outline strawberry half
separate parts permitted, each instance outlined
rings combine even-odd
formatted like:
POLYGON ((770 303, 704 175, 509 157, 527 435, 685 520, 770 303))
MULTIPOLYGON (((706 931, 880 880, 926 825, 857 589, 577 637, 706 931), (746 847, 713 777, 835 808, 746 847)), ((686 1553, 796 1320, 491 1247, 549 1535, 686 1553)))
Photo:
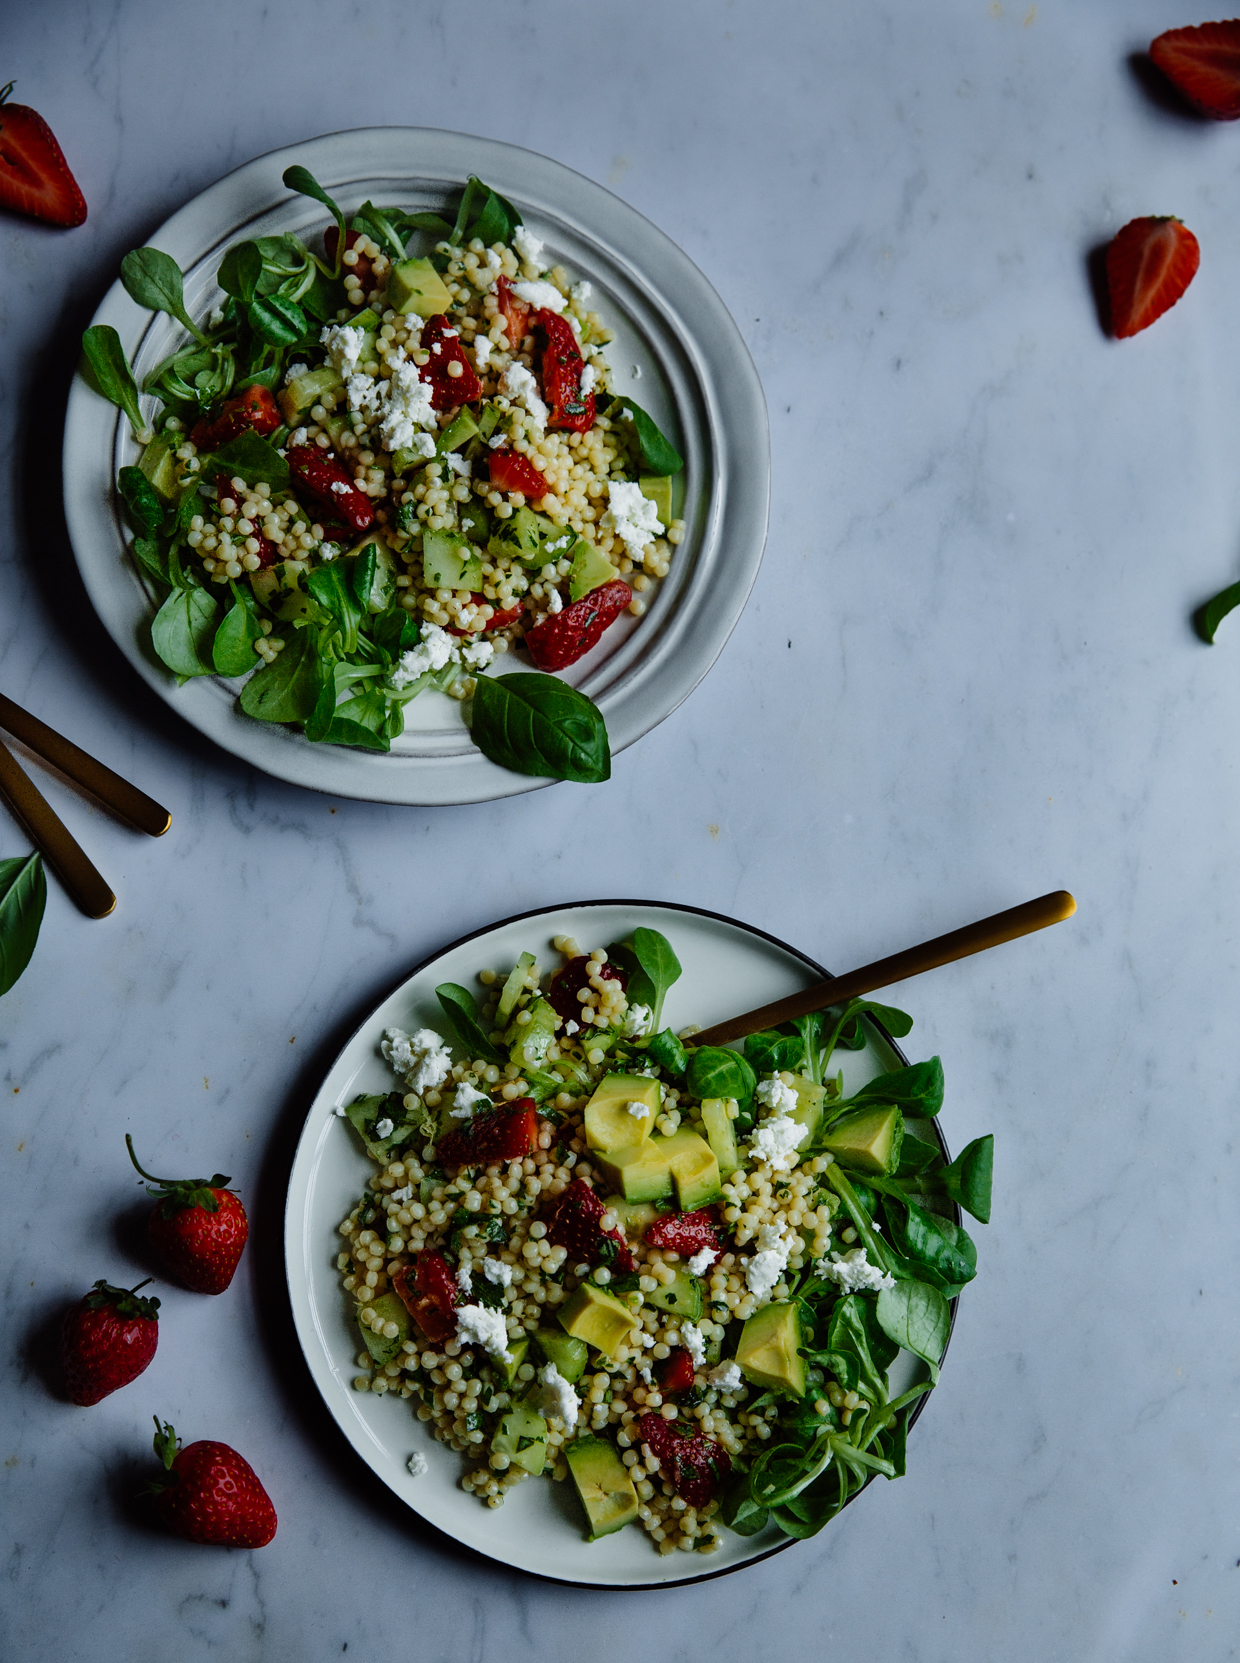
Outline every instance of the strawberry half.
POLYGON ((1150 45, 1150 58, 1185 98, 1202 113, 1216 120, 1240 119, 1240 19, 1172 30, 1157 37, 1150 45))
POLYGON ((602 1201, 582 1179, 575 1179, 539 1214, 546 1226, 546 1238, 551 1244, 566 1247, 573 1262, 592 1264, 597 1262, 604 1263, 614 1272, 627 1273, 634 1269, 633 1257, 623 1236, 616 1230, 604 1230, 599 1222, 605 1211, 602 1201))
POLYGON ((692 1257, 706 1247, 718 1254, 723 1251, 712 1209, 699 1209, 694 1211, 665 1215, 655 1220, 644 1232, 645 1243, 665 1251, 672 1251, 686 1258, 692 1257))
POLYGON ((67 1312, 61 1328, 61 1354, 67 1391, 74 1405, 90 1406, 135 1379, 147 1368, 157 1351, 159 1298, 137 1298, 138 1291, 146 1282, 131 1290, 118 1289, 99 1279, 92 1290, 67 1312))
POLYGON ((87 205, 55 137, 42 117, 27 106, 6 103, 14 84, 11 80, 0 92, 0 204, 59 227, 72 228, 80 225, 87 219, 87 205))
POLYGON ((495 1163, 524 1158, 536 1148, 538 1135, 536 1108, 533 1099, 525 1098, 495 1109, 482 1112, 445 1134, 438 1142, 438 1155, 446 1167, 482 1167, 495 1163))
POLYGON ((172 1426, 156 1419, 155 1451, 166 1471, 151 1485, 156 1512, 165 1526, 189 1541, 230 1547, 259 1548, 270 1542, 277 1531, 277 1515, 269 1496, 249 1463, 229 1445, 205 1439, 182 1448, 172 1426))
POLYGON ((1113 335, 1124 339, 1145 329, 1180 299, 1198 270, 1201 255, 1196 237, 1181 221, 1173 217, 1143 217, 1130 222, 1118 232, 1106 250, 1106 265, 1113 335))
POLYGON ((218 1173, 209 1180, 157 1180, 138 1165, 130 1135, 125 1137, 133 1165, 142 1177, 161 1187, 147 1192, 160 1199, 148 1221, 148 1238, 159 1259, 172 1274, 192 1291, 215 1294, 225 1291, 230 1284, 248 1236, 248 1222, 243 1205, 235 1193, 226 1188, 231 1179, 218 1173))
POLYGON ((664 1476, 679 1496, 696 1509, 702 1507, 714 1499, 731 1469, 731 1459, 721 1445, 699 1433, 685 1434, 676 1424, 655 1413, 645 1413, 636 1422, 640 1441, 647 1446, 659 1462, 664 1476))
POLYGON ((455 1308, 458 1302, 459 1292, 453 1270, 443 1253, 437 1249, 427 1249, 417 1254, 415 1264, 401 1266, 392 1276, 392 1287, 429 1340, 438 1344, 452 1337, 456 1331, 455 1308), (414 1280, 410 1288, 410 1273, 414 1280))

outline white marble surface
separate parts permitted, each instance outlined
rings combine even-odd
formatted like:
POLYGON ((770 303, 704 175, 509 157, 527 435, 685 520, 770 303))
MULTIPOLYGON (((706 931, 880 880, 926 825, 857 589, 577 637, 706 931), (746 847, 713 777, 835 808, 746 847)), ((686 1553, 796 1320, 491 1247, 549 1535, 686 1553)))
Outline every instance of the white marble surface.
MULTIPOLYGON (((347 1651, 437 1659, 568 1659, 600 1644, 615 1659, 807 1655, 918 1659, 1223 1659, 1240 1629, 1235 1170, 1240 624, 1208 651, 1190 633, 1192 607, 1235 575, 1240 551, 1240 404, 1235 299, 1240 271, 1240 129, 1189 121, 1152 101, 1126 60, 1164 26, 1198 19, 1146 0, 841 4, 473 4, 44 4, 5 16, 5 72, 56 129, 92 208, 85 228, 67 234, 0 217, 2 687, 168 802, 174 830, 158 844, 130 835, 53 783, 47 788, 120 893, 114 918, 87 924, 54 886, 35 962, 0 1008, 4 1110, 3 1649, 20 1659, 327 1659, 347 1651), (656 1596, 576 1593, 491 1569, 424 1531, 374 1486, 331 1430, 291 1344, 279 1262, 283 1175, 308 1096, 336 1046, 378 994, 433 947, 512 910, 595 894, 646 895, 731 911, 844 968, 1061 884, 1081 900, 1075 922, 909 988, 913 1055, 943 1054, 950 1141, 996 1132, 997 1201, 940 1390, 914 1436, 908 1479, 873 1489, 818 1539, 726 1581, 656 1596), (686 706, 617 762, 614 780, 461 811, 400 810, 325 799, 258 777, 198 739, 147 696, 101 636, 69 576, 58 508, 60 423, 75 338, 125 253, 189 195, 254 154, 320 131, 380 122, 472 129, 547 152, 607 184, 676 237, 718 287, 750 344, 770 400, 775 491, 768 554, 750 605, 719 665, 686 706), (164 1288, 164 1341, 144 1379, 89 1411, 50 1393, 39 1364, 46 1327, 94 1278, 140 1276, 124 1130, 156 1169, 233 1173, 254 1216, 253 1242, 233 1290, 217 1301, 164 1288), (131 1508, 155 1413, 243 1448, 267 1482, 282 1517, 276 1542, 256 1554, 213 1552, 151 1534, 131 1508), (1184 303, 1146 335, 1118 345, 1099 333, 1085 257, 1126 219, 1178 212, 1201 238, 1203 269, 1184 303)), ((25 847, 3 820, 0 854, 25 847)))

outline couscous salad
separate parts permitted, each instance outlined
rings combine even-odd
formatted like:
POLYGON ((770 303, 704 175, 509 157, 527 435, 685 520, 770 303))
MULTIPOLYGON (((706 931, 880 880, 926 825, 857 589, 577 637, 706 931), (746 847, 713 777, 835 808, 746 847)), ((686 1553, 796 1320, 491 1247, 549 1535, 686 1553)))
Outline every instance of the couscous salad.
POLYGON ((153 649, 177 677, 246 677, 239 704, 251 718, 297 725, 310 740, 386 751, 403 730, 405 705, 427 687, 461 700, 476 743, 492 760, 522 772, 593 781, 609 774, 607 732, 593 702, 551 674, 578 661, 622 615, 642 616, 685 531, 672 506, 682 458, 643 409, 613 392, 604 348, 612 335, 591 302, 591 286, 550 261, 512 204, 471 178, 452 217, 365 204, 347 217, 305 169, 289 168, 284 183, 322 202, 332 216, 319 253, 289 233, 230 246, 217 271, 224 302, 200 321, 186 311, 181 270, 166 253, 147 247, 125 256, 121 279, 135 301, 176 318, 190 337, 143 381, 159 404, 148 426, 117 332, 105 325, 86 331, 84 349, 97 387, 128 414, 142 449, 138 464, 121 468, 117 483, 134 533, 133 558, 161 601, 150 625, 153 649), (481 674, 511 651, 533 666, 517 676, 481 674))
MULTIPOLYGON (((938 1058, 881 1075, 849 1097, 831 1063, 837 1048, 863 1048, 866 1012, 903 1034, 912 1024, 902 1013, 859 1000, 748 1039, 743 1051, 693 1046, 693 1031, 660 1027, 664 996, 681 972, 672 945, 656 931, 637 928, 627 940, 585 953, 572 938, 554 938, 555 967, 546 971, 528 951, 509 969, 480 971, 481 996, 450 982, 437 988, 444 1021, 435 1029, 388 1029, 380 1047, 400 1085, 340 1107, 377 1167, 364 1195, 342 1224, 338 1268, 364 1341, 355 1389, 405 1399, 432 1435, 465 1458, 461 1483, 491 1508, 530 1476, 572 1481, 592 1540, 637 1521, 661 1551, 714 1551, 724 1528, 751 1535, 771 1521, 791 1536, 813 1535, 875 1474, 902 1475, 910 1407, 937 1381, 953 1298, 976 1271, 975 1244, 956 1222, 956 1205, 989 1219, 992 1138, 977 1139, 952 1163, 904 1123, 933 1119, 944 1095, 938 1058), (923 1381, 892 1399, 887 1373, 901 1348, 924 1360, 923 1381)), ((424 1474, 427 1458, 415 1451, 409 1471, 424 1474)))

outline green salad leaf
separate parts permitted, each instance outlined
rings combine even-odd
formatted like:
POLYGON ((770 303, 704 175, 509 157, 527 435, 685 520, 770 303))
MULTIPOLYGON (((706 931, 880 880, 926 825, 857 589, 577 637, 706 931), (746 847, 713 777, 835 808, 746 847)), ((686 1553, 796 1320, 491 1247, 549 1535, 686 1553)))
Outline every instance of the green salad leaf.
POLYGON ((84 352, 99 391, 127 415, 135 433, 145 429, 138 401, 138 390, 116 330, 109 325, 95 325, 84 331, 82 342, 84 352))
POLYGON ((120 468, 118 475, 118 485, 132 522, 139 532, 155 533, 162 528, 165 520, 165 510, 162 501, 139 467, 131 465, 120 468))
POLYGON ((686 1081, 689 1094, 700 1099, 711 1098, 734 1099, 741 1111, 737 1124, 739 1130, 748 1129, 744 1123, 750 1111, 757 1082, 753 1068, 741 1053, 727 1048, 705 1046, 689 1048, 686 1081))
POLYGON ((0 860, 0 996, 10 991, 28 965, 36 944, 45 908, 47 889, 41 856, 34 852, 27 856, 0 860))
POLYGON ((610 776, 610 753, 604 719, 596 706, 581 692, 553 676, 539 673, 518 673, 495 677, 478 677, 472 703, 472 737, 487 759, 519 773, 587 783, 606 781, 610 776))
POLYGON ((183 275, 175 260, 164 252, 150 247, 144 247, 127 253, 121 264, 122 283, 131 297, 139 304, 151 310, 165 312, 181 323, 194 338, 204 346, 208 344, 207 338, 190 317, 184 305, 183 275))
POLYGON ((950 1310, 947 1300, 939 1290, 919 1280, 904 1280, 880 1291, 875 1309, 878 1323, 894 1344, 920 1357, 930 1365, 932 1385, 938 1383, 940 1361, 950 1328, 950 1310))
POLYGON ((482 1027, 478 1017, 477 1003, 472 993, 458 984, 447 983, 436 986, 436 995, 455 1036, 469 1058, 481 1057, 493 1062, 507 1062, 507 1054, 496 1046, 482 1027))
POLYGON ((1229 586, 1207 601, 1195 614, 1194 621, 1198 633, 1207 644, 1213 644, 1217 630, 1224 618, 1240 604, 1240 581, 1229 586))
POLYGON ((655 423, 648 413, 627 396, 618 396, 611 407, 621 407, 630 413, 637 436, 643 463, 651 475, 662 476, 673 475, 683 470, 684 459, 655 423))
POLYGON ((263 256, 257 244, 251 241, 242 241, 229 248, 220 265, 217 276, 220 286, 227 293, 247 305, 255 298, 264 267, 263 256))
POLYGON ((308 196, 326 206, 336 220, 339 232, 335 269, 338 274, 341 264, 341 259, 345 250, 348 229, 343 211, 307 169, 300 165, 293 165, 283 172, 282 181, 288 189, 308 196))
POLYGON ((311 629, 293 630, 284 648, 272 662, 258 670, 246 683, 241 692, 240 700, 242 711, 256 719, 277 722, 304 722, 314 711, 322 690, 324 672, 311 629))
POLYGON ((202 587, 177 588, 163 603, 151 624, 152 643, 163 662, 181 678, 186 679, 213 673, 212 644, 219 609, 216 601, 202 587))
POLYGON ((948 1196, 981 1222, 988 1223, 990 1218, 993 1162, 993 1134, 969 1142, 957 1158, 941 1172, 939 1180, 948 1196))

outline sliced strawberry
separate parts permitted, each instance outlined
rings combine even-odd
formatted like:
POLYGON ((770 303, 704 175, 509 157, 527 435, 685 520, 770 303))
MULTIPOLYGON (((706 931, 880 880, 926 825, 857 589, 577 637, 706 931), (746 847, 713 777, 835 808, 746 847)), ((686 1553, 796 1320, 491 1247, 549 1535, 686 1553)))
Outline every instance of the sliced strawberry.
POLYGON ((265 436, 281 425, 282 418, 270 390, 260 385, 253 385, 225 403, 217 416, 209 420, 201 419, 190 431, 191 442, 201 451, 214 451, 246 431, 253 431, 265 436))
POLYGON ((1240 19, 1168 31, 1156 38, 1150 45, 1150 58, 1184 97, 1200 111, 1213 119, 1230 120, 1240 118, 1240 19))
POLYGON ((441 1138, 438 1144, 438 1155, 446 1166, 480 1167, 494 1163, 524 1158, 537 1147, 537 1115, 533 1099, 522 1098, 507 1106, 478 1114, 441 1138))
POLYGON ((1197 272, 1201 255, 1196 237, 1181 221, 1172 217, 1145 217, 1134 220, 1121 229, 1109 245, 1106 258, 1112 329, 1117 338, 1127 338, 1145 329, 1180 299, 1197 272))
POLYGON ((541 363, 543 396, 549 408, 548 427, 581 432, 589 430, 595 420, 595 398, 593 393, 582 394, 581 381, 585 366, 576 338, 566 317, 545 309, 537 312, 535 321, 545 337, 541 363))
MULTIPOLYGON (((576 996, 589 985, 590 961, 584 953, 572 959, 552 977, 547 994, 548 1001, 565 1022, 578 1020, 582 1004, 576 996)), ((627 978, 619 968, 606 961, 599 968, 600 979, 617 981, 623 989, 627 987, 627 978)))
POLYGON ((598 642, 604 632, 626 609, 632 599, 632 592, 627 584, 617 579, 602 585, 558 613, 549 616, 526 632, 524 640, 531 657, 539 670, 550 671, 562 669, 577 661, 598 642))
POLYGON ((548 482, 526 457, 520 453, 504 449, 497 449, 489 453, 490 483, 496 490, 506 493, 518 492, 535 501, 548 493, 549 487, 548 482))
POLYGON ((731 1468, 730 1456, 717 1442, 700 1434, 686 1435, 676 1424, 655 1413, 640 1416, 637 1425, 640 1439, 659 1461, 664 1476, 686 1503, 696 1508, 703 1507, 716 1497, 731 1468))
POLYGON ((30 107, 5 102, 14 85, 12 81, 0 91, 0 204, 59 227, 72 228, 81 225, 87 217, 87 204, 47 122, 30 107))
POLYGON ((723 1251, 712 1210, 700 1209, 695 1211, 666 1215, 654 1221, 644 1232, 644 1241, 660 1250, 676 1252, 683 1257, 691 1257, 705 1248, 710 1248, 717 1254, 723 1251))
MULTIPOLYGON (((492 616, 485 626, 487 631, 506 629, 518 620, 524 607, 519 603, 505 611, 492 611, 492 616)), ((477 635, 481 632, 462 629, 458 626, 446 625, 446 632, 462 638, 477 635)), ((470 592, 470 599, 475 606, 488 604, 485 596, 478 592, 470 592)))
POLYGON ((547 1229, 547 1240, 568 1250, 573 1262, 591 1264, 602 1261, 614 1272, 627 1273, 635 1268, 632 1255, 622 1235, 617 1230, 603 1230, 600 1222, 605 1210, 602 1202, 583 1180, 575 1179, 539 1214, 547 1229))
POLYGON ((693 1387, 695 1370, 692 1357, 686 1349, 678 1347, 671 1351, 668 1357, 661 1365, 659 1371, 660 1385, 663 1394, 678 1394, 689 1390, 693 1387))
POLYGON ((443 1253, 436 1249, 429 1249, 418 1253, 414 1266, 403 1265, 392 1277, 393 1288, 429 1340, 440 1343, 452 1337, 456 1330, 455 1309, 459 1293, 452 1268, 443 1253), (415 1285, 410 1290, 408 1277, 412 1269, 415 1285))
MULTIPOLYGON (((359 255, 355 265, 341 267, 342 276, 350 273, 358 278, 364 294, 369 295, 375 284, 375 278, 372 259, 367 255, 359 255)), ((326 232, 324 238, 325 251, 328 258, 334 265, 339 244, 339 231, 337 226, 333 225, 326 232)), ((346 236, 346 249, 353 250, 364 235, 360 231, 350 230, 346 236)))
POLYGON ((428 363, 420 367, 418 376, 432 388, 431 405, 437 412, 476 401, 481 397, 481 384, 476 372, 463 350, 458 331, 442 313, 428 319, 421 331, 421 349, 430 355, 428 363), (458 374, 450 373, 457 366, 458 374))
POLYGON ((371 500, 355 483, 336 459, 315 445, 288 447, 286 456, 295 487, 338 515, 355 532, 366 531, 374 520, 374 510, 371 500))
POLYGON ((498 310, 504 319, 511 352, 519 351, 521 342, 528 331, 531 307, 514 293, 509 279, 503 275, 496 280, 495 289, 498 310))

